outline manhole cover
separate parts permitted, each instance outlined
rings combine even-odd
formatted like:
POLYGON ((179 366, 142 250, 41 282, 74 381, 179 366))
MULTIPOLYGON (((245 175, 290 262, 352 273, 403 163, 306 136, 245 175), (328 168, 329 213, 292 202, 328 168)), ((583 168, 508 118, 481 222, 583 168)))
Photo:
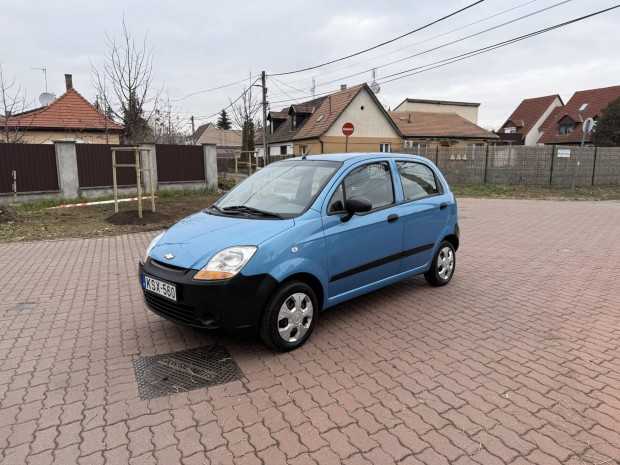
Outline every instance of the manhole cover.
POLYGON ((16 304, 13 308, 12 306, 11 310, 16 311, 28 311, 35 310, 39 305, 38 303, 34 302, 24 302, 16 304))
POLYGON ((220 346, 209 346, 173 353, 139 358, 134 360, 134 365, 141 398, 148 399, 212 386, 230 382, 243 378, 243 373, 225 348, 220 346))

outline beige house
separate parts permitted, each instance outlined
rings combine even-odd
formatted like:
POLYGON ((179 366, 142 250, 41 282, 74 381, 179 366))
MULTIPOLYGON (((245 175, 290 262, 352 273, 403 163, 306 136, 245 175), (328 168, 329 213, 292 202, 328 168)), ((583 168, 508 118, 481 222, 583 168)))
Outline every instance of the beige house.
POLYGON ((71 75, 65 75, 67 87, 67 91, 49 105, 22 113, 10 115, 3 119, 0 124, 13 133, 13 140, 17 139, 24 143, 50 143, 56 140, 67 140, 85 143, 101 143, 118 144, 123 130, 122 126, 107 118, 80 94, 73 88, 71 75))
POLYGON ((499 139, 497 135, 483 129, 460 115, 452 113, 417 112, 393 111, 388 114, 398 128, 403 139, 403 148, 416 150, 420 152, 437 147, 480 147, 499 139))
MULTIPOLYGON (((297 155, 327 153, 354 152, 389 152, 401 146, 402 139, 396 126, 366 83, 350 88, 342 87, 340 91, 301 104, 293 105, 278 112, 271 112, 268 117, 269 123, 268 145, 271 155, 279 155, 292 154, 297 155), (341 130, 345 123, 353 123, 354 133, 347 139, 341 130)), ((262 134, 257 135, 256 147, 262 157, 262 134)))
POLYGON ((410 112, 439 113, 440 114, 452 113, 456 114, 476 125, 478 122, 478 111, 481 103, 459 102, 434 100, 416 99, 407 98, 393 110, 395 111, 410 112))

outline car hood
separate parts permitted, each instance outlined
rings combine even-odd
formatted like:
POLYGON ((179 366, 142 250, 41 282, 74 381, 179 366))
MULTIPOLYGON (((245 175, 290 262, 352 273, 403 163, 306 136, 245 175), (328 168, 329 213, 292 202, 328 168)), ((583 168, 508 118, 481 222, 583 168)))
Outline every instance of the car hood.
POLYGON ((149 257, 167 264, 183 268, 198 269, 202 268, 214 254, 228 247, 246 245, 258 246, 266 240, 293 226, 295 222, 291 219, 283 220, 252 219, 237 217, 227 217, 199 212, 180 221, 167 230, 152 249, 149 257))

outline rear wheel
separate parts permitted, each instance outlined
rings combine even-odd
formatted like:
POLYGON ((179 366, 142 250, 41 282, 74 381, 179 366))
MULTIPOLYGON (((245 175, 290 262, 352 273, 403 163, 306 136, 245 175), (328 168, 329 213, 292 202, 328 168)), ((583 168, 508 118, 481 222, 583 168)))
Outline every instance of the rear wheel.
POLYGON ((426 281, 433 286, 442 286, 448 284, 454 274, 456 262, 455 251, 453 245, 448 241, 443 241, 440 245, 437 252, 434 257, 430 268, 428 272, 424 274, 426 281))
POLYGON ((315 326, 318 315, 318 305, 315 293, 311 287, 300 281, 292 281, 283 284, 277 289, 267 303, 260 326, 260 336, 264 343, 271 348, 280 351, 289 351, 300 347, 309 337, 315 326))

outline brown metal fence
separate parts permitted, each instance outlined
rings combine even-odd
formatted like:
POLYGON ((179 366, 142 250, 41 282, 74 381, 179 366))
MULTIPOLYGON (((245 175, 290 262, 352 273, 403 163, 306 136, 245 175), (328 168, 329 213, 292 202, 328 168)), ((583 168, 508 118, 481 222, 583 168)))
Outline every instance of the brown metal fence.
MULTIPOLYGON (((80 188, 97 187, 110 187, 113 183, 113 179, 111 149, 115 145, 101 144, 76 144, 76 152, 79 182, 80 188)), ((136 186, 136 174, 135 170, 128 168, 119 168, 117 171, 118 186, 136 186)), ((116 153, 116 160, 118 164, 131 164, 135 163, 135 157, 133 153, 121 152, 116 153)))
POLYGON ((180 145, 160 145, 156 145, 157 167, 157 172, 158 182, 174 182, 205 181, 205 168, 203 150, 202 146, 180 145))
POLYGON ((0 193, 7 193, 12 192, 12 171, 16 171, 17 177, 17 192, 31 192, 54 191, 59 190, 57 164, 54 145, 42 144, 0 144, 0 193))
POLYGON ((425 157, 436 163, 450 184, 466 184, 487 183, 498 184, 567 187, 571 187, 574 179, 577 187, 620 185, 620 148, 606 148, 586 147, 580 152, 579 146, 495 146, 483 147, 477 146, 460 148, 441 147, 418 150, 403 149, 407 153, 414 153, 425 157))

